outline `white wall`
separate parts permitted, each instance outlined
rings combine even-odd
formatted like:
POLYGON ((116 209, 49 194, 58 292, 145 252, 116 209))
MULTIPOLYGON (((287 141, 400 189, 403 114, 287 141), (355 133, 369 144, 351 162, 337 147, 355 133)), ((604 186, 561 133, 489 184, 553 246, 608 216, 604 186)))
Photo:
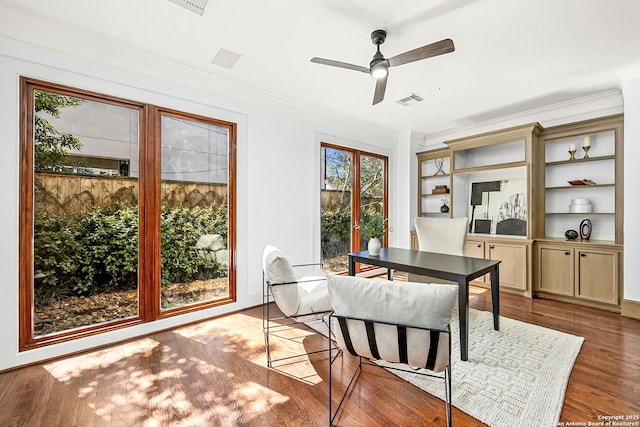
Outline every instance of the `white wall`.
MULTIPOLYGON (((265 99, 260 99, 261 106, 221 97, 213 91, 219 82, 201 75, 184 75, 187 71, 176 68, 170 75, 178 81, 185 81, 196 88, 173 84, 158 76, 148 76, 72 57, 0 37, 0 141, 4 152, 0 159, 0 178, 3 207, 0 211, 0 295, 0 322, 3 326, 0 336, 0 370, 97 346, 261 303, 261 256, 264 245, 270 243, 279 246, 295 262, 320 260, 319 213, 320 189, 320 141, 348 145, 391 156, 396 154, 397 136, 367 130, 363 127, 316 114, 274 100, 272 109, 265 99), (19 76, 26 76, 238 123, 237 212, 237 302, 228 305, 30 351, 18 352, 18 288, 19 76)), ((391 170, 390 185, 395 185, 396 179, 391 170)))
POLYGON ((640 201, 637 184, 640 183, 640 169, 637 164, 640 157, 640 78, 637 72, 635 77, 627 77, 622 83, 624 99, 625 127, 624 144, 624 219, 624 279, 625 283, 624 292, 624 300, 640 302, 640 284, 637 279, 640 275, 640 223, 638 219, 640 208, 640 201))

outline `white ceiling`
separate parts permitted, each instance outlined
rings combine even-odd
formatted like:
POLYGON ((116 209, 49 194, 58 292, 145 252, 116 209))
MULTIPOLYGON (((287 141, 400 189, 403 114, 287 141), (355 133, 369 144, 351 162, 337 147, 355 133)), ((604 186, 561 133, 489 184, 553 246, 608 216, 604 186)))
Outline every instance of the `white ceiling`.
MULTIPOLYGON (((233 82, 309 108, 341 115, 350 120, 390 131, 411 130, 428 134, 454 129, 619 88, 620 73, 640 67, 640 0, 227 0, 211 0, 202 17, 165 0, 119 0, 99 1, 77 0, 0 0, 0 17, 22 23, 23 31, 0 29, 0 34, 47 46, 47 32, 81 40, 98 51, 107 43, 131 48, 215 76, 217 81, 233 82), (449 37, 455 42, 455 52, 391 69, 384 102, 371 106, 375 81, 367 74, 310 63, 310 58, 315 56, 367 66, 375 50, 369 34, 380 27, 389 33, 381 50, 387 57, 449 37), (242 55, 231 70, 210 63, 220 48, 242 55), (405 108, 395 102, 413 92, 426 99, 422 102, 405 108)), ((78 55, 73 44, 58 44, 55 49, 78 55)))

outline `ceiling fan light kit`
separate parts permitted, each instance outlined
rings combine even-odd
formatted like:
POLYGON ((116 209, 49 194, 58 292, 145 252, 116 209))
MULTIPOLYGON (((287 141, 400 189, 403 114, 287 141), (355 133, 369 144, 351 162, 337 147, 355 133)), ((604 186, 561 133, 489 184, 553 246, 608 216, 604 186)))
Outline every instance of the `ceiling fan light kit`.
POLYGON ((376 79, 380 79, 386 77, 388 74, 388 67, 386 64, 382 63, 377 63, 379 64, 374 64, 371 68, 371 76, 376 79))
POLYGON ((446 39, 417 48, 397 55, 388 59, 384 57, 380 50, 380 45, 384 43, 386 39, 386 31, 382 30, 374 30, 371 35, 371 40, 376 47, 376 51, 369 65, 369 68, 348 63, 327 59, 315 57, 311 59, 311 62, 367 73, 376 79, 376 85, 374 93, 373 104, 374 105, 382 101, 386 90, 386 85, 389 72, 389 67, 402 65, 408 63, 452 52, 455 50, 452 39, 446 39))

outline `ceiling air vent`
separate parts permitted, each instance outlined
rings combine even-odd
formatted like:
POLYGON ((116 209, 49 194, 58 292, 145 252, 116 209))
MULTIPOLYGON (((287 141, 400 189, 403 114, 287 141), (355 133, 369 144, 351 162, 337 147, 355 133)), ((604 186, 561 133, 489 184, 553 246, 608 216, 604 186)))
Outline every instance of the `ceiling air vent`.
POLYGON ((190 11, 202 16, 209 1, 210 0, 169 0, 169 1, 178 5, 190 11))
POLYGON ((424 100, 423 98, 419 96, 414 93, 411 93, 410 95, 406 97, 396 101, 399 104, 404 106, 408 106, 424 100))
POLYGON ((221 48, 214 57, 211 61, 212 64, 224 67, 224 68, 231 69, 241 56, 241 55, 231 51, 221 48))

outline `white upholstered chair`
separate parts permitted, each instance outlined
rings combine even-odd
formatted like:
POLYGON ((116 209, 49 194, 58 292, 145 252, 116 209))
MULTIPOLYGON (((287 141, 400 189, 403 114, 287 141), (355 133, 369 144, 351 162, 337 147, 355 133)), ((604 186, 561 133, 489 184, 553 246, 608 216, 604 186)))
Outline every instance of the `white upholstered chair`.
POLYGON ((380 366, 370 361, 386 361, 385 368, 409 372, 443 379, 445 390, 445 409, 447 425, 451 427, 451 335, 449 325, 457 299, 458 285, 430 284, 408 282, 402 283, 348 276, 329 276, 327 280, 330 301, 334 309, 329 321, 330 331, 335 337, 342 354, 348 353, 359 358, 358 365, 334 411, 333 392, 333 364, 330 360, 329 379, 329 410, 330 426, 334 422, 350 390, 354 393, 355 376, 363 369, 363 365, 380 366))
MULTIPOLYGON (((468 227, 468 218, 440 218, 416 217, 414 223, 419 245, 419 251, 433 252, 454 255, 464 255, 465 251, 465 245, 468 227)), ((445 280, 409 273, 408 277, 408 281, 434 283, 453 283, 445 280)))
POLYGON ((271 335, 286 336, 282 331, 296 324, 322 319, 330 313, 332 309, 328 297, 326 278, 326 273, 321 269, 322 263, 313 264, 291 265, 286 256, 275 247, 268 245, 263 252, 263 329, 268 366, 272 367, 273 363, 307 354, 317 353, 331 349, 331 340, 329 340, 329 348, 310 353, 297 354, 273 360, 270 350, 270 339, 271 335), (274 301, 282 314, 272 309, 271 305, 274 301), (306 273, 296 274, 294 268, 302 270, 306 273))

